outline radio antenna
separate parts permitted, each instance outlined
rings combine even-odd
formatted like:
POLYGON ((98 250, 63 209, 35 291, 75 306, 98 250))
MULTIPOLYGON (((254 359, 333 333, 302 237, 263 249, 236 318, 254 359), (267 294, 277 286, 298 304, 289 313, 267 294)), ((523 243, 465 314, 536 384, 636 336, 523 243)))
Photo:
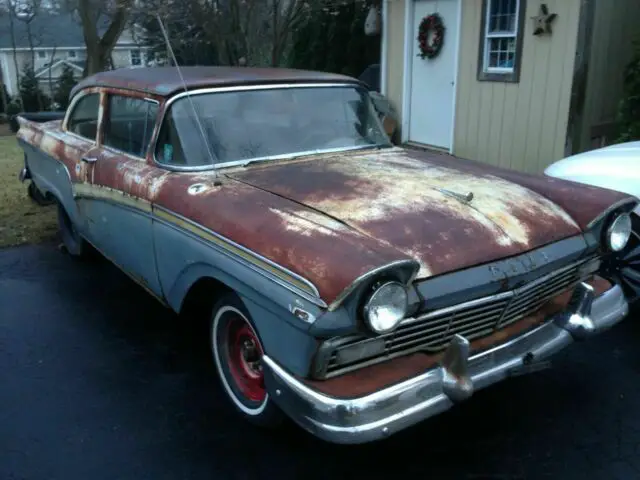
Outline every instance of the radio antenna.
POLYGON ((215 168, 216 160, 206 136, 205 131, 194 104, 189 91, 171 44, 168 34, 162 21, 159 14, 156 14, 156 18, 158 22, 169 53, 182 83, 185 94, 190 104, 194 119, 194 120, 197 125, 212 165, 215 179, 215 185, 219 185, 220 183, 217 172, 215 168))

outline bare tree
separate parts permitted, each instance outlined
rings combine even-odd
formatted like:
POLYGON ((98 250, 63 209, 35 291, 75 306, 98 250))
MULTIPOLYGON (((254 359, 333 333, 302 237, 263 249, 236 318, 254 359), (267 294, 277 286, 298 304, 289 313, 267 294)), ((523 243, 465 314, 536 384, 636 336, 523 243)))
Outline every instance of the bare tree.
POLYGON ((87 55, 84 72, 85 77, 107 69, 110 64, 111 54, 120 36, 126 27, 135 0, 67 0, 67 9, 78 13, 83 32, 87 55), (103 25, 105 26, 104 33, 100 33, 103 25))
MULTIPOLYGON (((49 95, 52 99, 53 97, 54 89, 52 77, 52 68, 54 64, 57 48, 57 44, 53 44, 53 49, 51 54, 51 58, 48 67, 48 75, 49 95)), ((52 104, 52 108, 53 110, 53 106, 52 104)))
MULTIPOLYGON (((15 2, 13 8, 17 19, 25 24, 25 28, 30 55, 30 63, 31 67, 35 72, 35 47, 40 45, 41 43, 38 33, 33 31, 32 25, 33 21, 39 13, 41 5, 41 0, 23 0, 19 2, 15 2)), ((38 87, 37 92, 37 100, 39 110, 43 110, 45 105, 40 89, 38 87)))
MULTIPOLYGON (((16 38, 15 25, 16 13, 15 6, 10 0, 6 0, 7 7, 7 11, 9 18, 10 36, 12 48, 12 55, 18 90, 19 92, 20 78, 20 69, 17 57, 17 49, 16 38)), ((17 97, 18 102, 21 108, 23 108, 24 103, 22 98, 20 94, 18 94, 17 97)))
MULTIPOLYGON (((5 77, 6 73, 0 70, 0 101, 3 107, 3 113, 7 113, 8 102, 8 98, 7 94, 6 85, 7 80, 5 77)), ((0 4, 0 16, 5 16, 10 14, 9 10, 6 8, 5 1, 0 4)))
POLYGON ((303 24, 318 7, 331 11, 347 3, 370 1, 374 0, 187 0, 191 2, 195 21, 198 21, 217 48, 222 63, 237 65, 240 58, 245 58, 251 64, 255 64, 259 57, 266 56, 268 64, 275 67, 282 64, 284 54, 289 46, 292 33, 303 24))

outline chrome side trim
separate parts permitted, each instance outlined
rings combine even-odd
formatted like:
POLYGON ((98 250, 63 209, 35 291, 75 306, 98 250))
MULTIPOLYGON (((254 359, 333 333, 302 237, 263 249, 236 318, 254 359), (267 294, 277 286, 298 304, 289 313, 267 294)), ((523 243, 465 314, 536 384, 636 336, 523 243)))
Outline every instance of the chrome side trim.
POLYGON ((249 249, 166 208, 152 204, 146 200, 129 195, 124 192, 108 187, 75 183, 73 187, 73 194, 76 199, 83 198, 102 201, 113 204, 136 211, 153 219, 200 240, 215 248, 282 286, 299 296, 322 308, 327 308, 326 304, 320 297, 319 292, 312 282, 249 249), (268 265, 272 269, 294 279, 307 289, 301 288, 265 268, 261 268, 257 262, 268 265), (242 252, 255 261, 244 258, 229 248, 224 248, 226 244, 242 252), (186 229, 170 219, 173 217, 183 223, 192 226, 192 230, 186 229), (218 240, 218 242, 211 242, 203 235, 197 233, 202 232, 207 235, 218 240))
POLYGON ((592 333, 598 333, 621 321, 628 314, 628 306, 621 288, 617 284, 594 300, 591 288, 579 287, 575 289, 575 303, 565 311, 551 317, 542 325, 490 349, 470 356, 464 337, 457 338, 439 365, 415 377, 364 396, 353 398, 337 398, 315 390, 290 374, 268 356, 263 357, 266 386, 270 396, 296 423, 317 436, 331 442, 349 444, 366 442, 383 438, 451 408, 457 403, 471 396, 474 392, 515 375, 545 368, 547 358, 583 337, 578 327, 588 321, 594 326, 592 333), (593 301, 590 313, 588 306, 593 301))
POLYGON ((290 283, 285 281, 279 277, 234 254, 227 249, 221 247, 208 241, 204 238, 191 231, 186 230, 162 217, 154 216, 153 220, 163 224, 204 244, 215 249, 220 253, 234 260, 270 280, 300 297, 322 308, 326 308, 326 304, 318 297, 312 295, 305 291, 298 288, 290 283))
POLYGON ((143 209, 138 206, 116 200, 111 198, 98 196, 93 195, 84 193, 74 194, 74 199, 81 199, 95 201, 101 201, 118 207, 127 210, 144 217, 152 219, 154 218, 150 212, 150 209, 143 209))
MULTIPOLYGON (((327 307, 326 303, 321 299, 318 289, 312 282, 265 257, 205 227, 187 218, 164 207, 153 204, 154 219, 163 220, 163 218, 158 216, 155 211, 159 211, 179 219, 183 222, 192 226, 197 229, 202 231, 224 243, 226 243, 243 252, 259 261, 268 265, 297 280, 309 288, 304 297, 315 304, 323 308, 327 307)), ((304 290, 298 288, 293 285, 288 286, 295 289, 295 293, 301 294, 304 290)), ((164 218, 166 222, 171 223, 171 222, 164 218)))
POLYGON ((112 204, 116 204, 126 206, 151 215, 152 208, 150 202, 144 199, 130 195, 123 191, 104 186, 100 186, 88 183, 77 183, 73 184, 73 198, 84 198, 105 201, 112 204))
POLYGON ((615 203, 602 212, 587 224, 587 230, 593 227, 599 222, 612 212, 619 208, 628 204, 633 204, 635 208, 638 204, 639 201, 628 198, 619 201, 615 203))
POLYGON ((332 311, 338 308, 345 299, 359 286, 364 282, 376 276, 385 271, 405 266, 409 267, 413 267, 413 271, 406 284, 410 284, 419 270, 420 266, 416 260, 408 259, 403 260, 398 260, 376 268, 369 271, 363 274, 358 277, 334 299, 334 301, 329 305, 328 310, 332 311))

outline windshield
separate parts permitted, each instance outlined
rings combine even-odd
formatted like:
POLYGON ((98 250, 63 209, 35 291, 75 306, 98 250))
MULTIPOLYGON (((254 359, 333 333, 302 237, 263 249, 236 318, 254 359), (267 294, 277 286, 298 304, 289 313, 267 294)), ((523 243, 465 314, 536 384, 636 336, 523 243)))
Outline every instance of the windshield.
POLYGON ((172 165, 189 167, 261 159, 268 157, 300 155, 318 151, 344 150, 372 146, 392 146, 384 132, 368 94, 363 88, 350 86, 343 86, 278 88, 205 93, 197 94, 175 100, 165 118, 156 145, 156 158, 158 162, 172 165), (196 122, 193 112, 194 107, 209 145, 204 145, 200 127, 196 122))

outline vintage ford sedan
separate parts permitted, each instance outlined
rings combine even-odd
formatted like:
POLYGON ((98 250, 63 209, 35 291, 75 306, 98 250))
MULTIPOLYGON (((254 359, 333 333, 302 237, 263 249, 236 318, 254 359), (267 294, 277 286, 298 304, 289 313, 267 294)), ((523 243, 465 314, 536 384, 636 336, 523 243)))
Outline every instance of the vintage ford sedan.
POLYGON ((626 194, 547 177, 527 175, 437 153, 391 146, 367 91, 357 80, 344 76, 280 69, 191 67, 183 70, 184 83, 175 68, 145 68, 110 71, 85 79, 74 90, 64 119, 43 121, 22 116, 17 137, 26 155, 22 179, 30 179, 42 194, 57 201, 62 238, 70 255, 82 256, 91 244, 164 304, 188 319, 207 318, 210 324, 209 342, 223 390, 240 414, 259 425, 276 425, 285 414, 316 436, 337 443, 359 443, 383 438, 466 400, 477 390, 514 375, 538 369, 552 353, 618 323, 629 311, 625 297, 604 266, 627 247, 636 199, 626 194))

